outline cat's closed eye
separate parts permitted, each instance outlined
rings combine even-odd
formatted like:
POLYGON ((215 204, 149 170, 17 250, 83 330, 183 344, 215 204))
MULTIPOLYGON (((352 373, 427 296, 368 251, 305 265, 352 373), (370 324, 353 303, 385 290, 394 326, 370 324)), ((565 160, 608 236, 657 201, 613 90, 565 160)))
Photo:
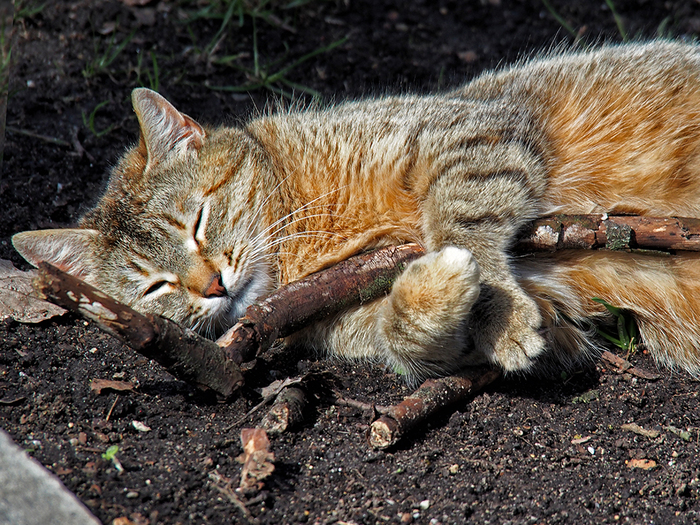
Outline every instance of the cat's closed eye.
POLYGON ((167 291, 167 288, 173 284, 168 281, 164 280, 160 280, 155 282, 149 286, 146 290, 143 295, 144 297, 155 294, 159 292, 163 292, 167 291))
POLYGON ((194 227, 193 231, 193 235, 195 243, 199 246, 205 242, 205 235, 209 209, 204 205, 199 211, 194 227))

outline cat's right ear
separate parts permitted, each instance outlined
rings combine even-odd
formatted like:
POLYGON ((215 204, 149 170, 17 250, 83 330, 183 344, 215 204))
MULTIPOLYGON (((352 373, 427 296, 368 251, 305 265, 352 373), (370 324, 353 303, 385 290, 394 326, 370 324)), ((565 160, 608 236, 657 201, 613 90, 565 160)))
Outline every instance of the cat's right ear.
POLYGON ((27 261, 36 267, 40 261, 47 261, 62 270, 79 278, 84 279, 91 273, 93 256, 92 246, 98 231, 86 229, 56 229, 50 230, 27 231, 15 234, 12 238, 12 243, 15 248, 27 261))
POLYGON ((140 125, 141 137, 146 146, 147 154, 147 164, 151 165, 164 161, 170 154, 178 154, 190 148, 200 149, 203 144, 206 134, 202 127, 193 119, 179 111, 163 97, 157 93, 147 88, 138 88, 132 91, 132 103, 140 125))

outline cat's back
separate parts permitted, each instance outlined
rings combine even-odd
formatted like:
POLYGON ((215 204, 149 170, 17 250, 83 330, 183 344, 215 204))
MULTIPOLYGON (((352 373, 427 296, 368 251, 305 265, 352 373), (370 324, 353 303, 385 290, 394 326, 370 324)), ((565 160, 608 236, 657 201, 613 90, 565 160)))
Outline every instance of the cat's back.
POLYGON ((651 96, 666 96, 667 90, 673 87, 682 88, 690 82, 698 82, 700 78, 700 45, 660 40, 643 43, 606 45, 585 50, 569 51, 558 49, 527 59, 523 59, 510 66, 485 73, 452 93, 473 100, 486 100, 506 97, 521 100, 524 104, 557 100, 562 96, 589 98, 609 91, 624 90, 635 92, 641 87, 651 96), (526 101, 529 96, 535 99, 526 101))
POLYGON ((648 43, 607 46, 583 52, 557 52, 498 71, 486 73, 452 94, 459 97, 477 101, 502 100, 506 106, 526 108, 540 128, 538 145, 547 164, 550 180, 544 212, 565 211, 571 213, 613 212, 638 214, 698 216, 700 209, 700 47, 696 45, 654 40, 648 43))

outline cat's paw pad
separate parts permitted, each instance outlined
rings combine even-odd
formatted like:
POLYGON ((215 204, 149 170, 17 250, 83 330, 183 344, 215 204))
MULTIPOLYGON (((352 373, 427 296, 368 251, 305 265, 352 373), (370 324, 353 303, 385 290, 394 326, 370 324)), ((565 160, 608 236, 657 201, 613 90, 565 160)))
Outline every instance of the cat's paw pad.
POLYGON ((462 271, 474 272, 478 272, 478 265, 470 250, 454 246, 448 246, 439 251, 434 253, 435 258, 445 265, 464 270, 462 271))

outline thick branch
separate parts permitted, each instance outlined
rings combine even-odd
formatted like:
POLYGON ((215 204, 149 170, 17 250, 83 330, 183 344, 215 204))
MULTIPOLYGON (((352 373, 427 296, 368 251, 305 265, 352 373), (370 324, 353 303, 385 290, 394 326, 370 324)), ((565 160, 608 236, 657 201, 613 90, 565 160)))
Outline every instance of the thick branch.
POLYGON ((239 363, 252 359, 257 351, 265 350, 279 337, 287 336, 316 320, 332 315, 351 305, 365 303, 389 292, 394 279, 402 272, 407 264, 425 253, 417 244, 408 244, 400 246, 392 246, 352 257, 329 268, 279 288, 263 301, 250 306, 242 319, 216 342, 224 348, 232 359, 239 363))
POLYGON ((42 297, 69 310, 95 321, 100 327, 119 338, 136 351, 162 365, 175 377, 203 389, 210 389, 227 399, 243 384, 243 377, 237 364, 229 359, 218 345, 167 319, 149 314, 143 315, 109 297, 95 288, 47 263, 39 263, 39 274, 34 283, 35 288, 42 297))
POLYGON ((388 408, 383 415, 373 422, 370 428, 369 441, 372 447, 378 449, 385 449, 397 443, 405 433, 414 428, 433 414, 439 410, 466 399, 497 379, 501 374, 500 370, 487 367, 478 367, 463 370, 460 374, 426 381, 410 396, 406 398, 399 404, 388 408))

